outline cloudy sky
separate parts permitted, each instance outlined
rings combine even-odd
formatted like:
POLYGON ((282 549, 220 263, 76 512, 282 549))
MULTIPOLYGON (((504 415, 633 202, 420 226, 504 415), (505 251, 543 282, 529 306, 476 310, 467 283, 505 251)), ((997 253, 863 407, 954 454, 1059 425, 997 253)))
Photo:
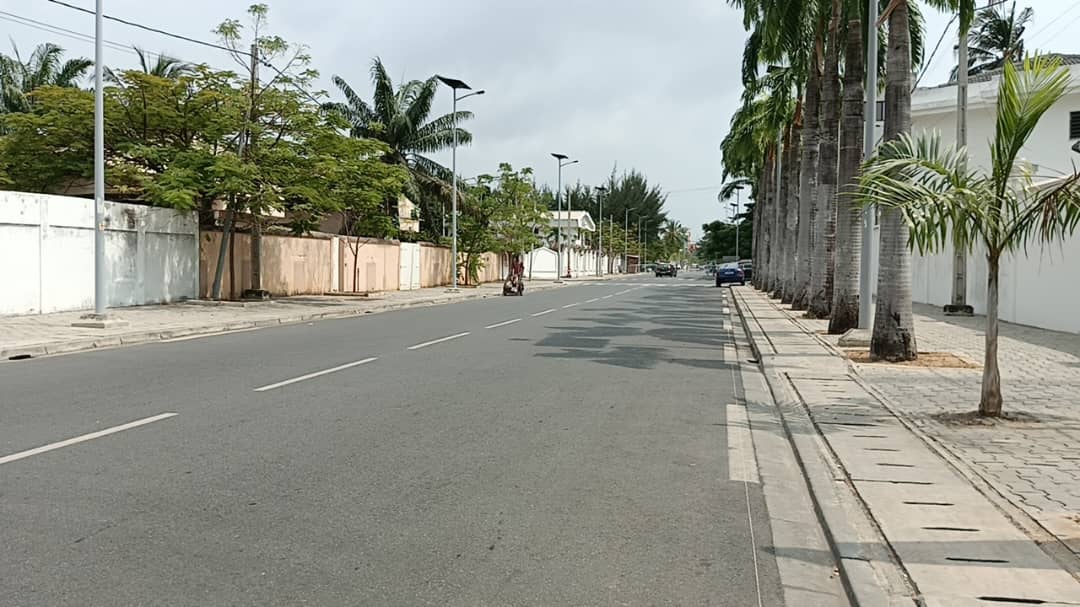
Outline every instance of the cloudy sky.
MULTIPOLYGON (((619 170, 637 168, 669 193, 668 212, 700 236, 700 225, 721 215, 716 193, 721 179, 721 158, 717 148, 740 96, 739 65, 744 38, 739 15, 722 0, 411 0, 403 3, 386 0, 269 0, 271 29, 288 40, 308 45, 327 89, 330 75, 339 74, 365 95, 370 90, 368 70, 372 57, 380 55, 395 79, 425 78, 435 72, 459 78, 488 93, 464 102, 476 115, 473 146, 459 152, 459 169, 464 176, 494 171, 500 161, 535 168, 537 181, 555 184, 555 163, 548 153, 562 152, 581 162, 564 170, 564 180, 598 184, 617 166, 619 170)), ((105 0, 106 13, 196 38, 214 40, 210 30, 225 17, 242 17, 249 0, 105 0)), ((93 17, 44 0, 0 0, 0 25, 25 53, 37 42, 56 41, 74 54, 92 57, 92 44, 70 33, 42 31, 43 24, 87 35, 93 33, 93 17)), ((1075 0, 1030 0, 1020 5, 1034 7, 1036 19, 1029 29, 1028 48, 1080 53, 1080 4, 1075 0)), ((123 45, 133 45, 224 68, 234 66, 222 52, 106 21, 105 39, 123 45)), ((951 66, 955 25, 931 63, 923 84, 941 82, 951 66)), ((949 16, 928 12, 927 37, 933 44, 945 29, 949 16)), ((108 49, 105 61, 111 65, 131 65, 133 54, 108 49)), ((449 112, 450 91, 444 91, 435 112, 449 112)), ((65 0, 75 5, 93 9, 92 0, 65 0)))

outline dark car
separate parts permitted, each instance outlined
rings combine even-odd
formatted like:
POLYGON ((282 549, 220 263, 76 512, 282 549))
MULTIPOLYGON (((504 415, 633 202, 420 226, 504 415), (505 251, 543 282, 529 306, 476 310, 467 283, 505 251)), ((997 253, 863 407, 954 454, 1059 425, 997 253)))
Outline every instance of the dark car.
POLYGON ((655 267, 655 277, 667 276, 676 277, 677 275, 677 269, 675 265, 670 263, 658 263, 655 267))
POLYGON ((742 269, 736 264, 730 264, 717 269, 715 283, 718 288, 727 283, 737 283, 741 285, 745 285, 745 275, 742 269))

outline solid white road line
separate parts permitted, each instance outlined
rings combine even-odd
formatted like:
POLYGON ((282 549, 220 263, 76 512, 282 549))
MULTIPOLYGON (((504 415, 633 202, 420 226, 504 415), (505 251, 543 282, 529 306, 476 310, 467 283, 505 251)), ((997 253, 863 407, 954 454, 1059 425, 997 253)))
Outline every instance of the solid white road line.
POLYGON ((563 309, 571 308, 576 306, 580 304, 580 302, 577 302, 573 303, 562 306, 563 309))
POLYGON ((377 357, 371 357, 365 359, 326 369, 279 382, 254 389, 254 391, 260 392, 274 389, 328 374, 369 363, 377 360, 377 357))
POLYGON ((536 313, 532 314, 529 316, 536 317, 548 314, 555 311, 554 307, 553 309, 549 309, 536 313))
POLYGON ((607 295, 600 298, 602 299, 609 299, 613 297, 614 295, 612 294, 607 295))
POLYGON ((633 289, 628 289, 615 293, 615 295, 622 295, 627 293, 633 289))
POLYGON ((486 326, 485 329, 492 329, 516 323, 522 321, 521 317, 516 319, 510 320, 490 325, 486 326))
POLYGON ((588 300, 584 303, 593 303, 599 300, 601 298, 593 298, 588 300))
POLYGON ((460 333, 437 339, 410 346, 406 349, 411 350, 415 350, 459 338, 470 335, 469 331, 460 333))
POLYGON ((173 412, 167 412, 87 434, 5 456, 0 457, 0 465, 12 462, 50 451, 77 444, 127 430, 179 415, 173 412))

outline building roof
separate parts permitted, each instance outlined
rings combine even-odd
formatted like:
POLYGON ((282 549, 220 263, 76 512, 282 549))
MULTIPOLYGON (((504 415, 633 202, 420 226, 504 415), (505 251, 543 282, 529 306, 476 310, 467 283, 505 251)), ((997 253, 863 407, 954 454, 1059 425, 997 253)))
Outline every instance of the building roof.
MULTIPOLYGON (((989 82, 1002 74, 1004 68, 998 67, 993 69, 989 69, 969 76, 968 83, 989 82)), ((1044 57, 1057 58, 1061 60, 1063 66, 1080 65, 1080 54, 1047 53, 1042 55, 1044 57)), ((938 88, 955 87, 957 83, 955 74, 950 77, 949 81, 935 86, 920 88, 938 88)), ((1013 63, 1018 68, 1022 66, 1023 61, 1017 61, 1013 63)))
POLYGON ((551 225, 558 224, 562 226, 576 228, 586 231, 595 231, 596 227, 594 222, 589 213, 585 211, 548 211, 547 214, 550 219, 551 225))

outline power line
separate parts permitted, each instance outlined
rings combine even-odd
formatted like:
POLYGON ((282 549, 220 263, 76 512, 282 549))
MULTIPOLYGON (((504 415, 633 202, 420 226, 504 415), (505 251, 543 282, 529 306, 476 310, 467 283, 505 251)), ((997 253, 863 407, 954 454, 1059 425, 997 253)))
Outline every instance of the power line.
MULTIPOLYGON (((252 58, 253 54, 249 52, 171 32, 161 29, 109 15, 103 15, 103 18, 126 25, 161 35, 212 48, 225 51, 231 54, 252 58)), ((266 60, 261 58, 257 58, 258 63, 274 71, 278 76, 283 78, 296 90, 318 105, 325 103, 312 95, 312 94, 290 80, 286 74, 266 60)), ((95 12, 85 8, 70 4, 61 0, 47 0, 50 2, 70 9, 89 14, 95 14, 95 12)), ((54 27, 47 24, 42 24, 48 27, 54 27)))
MULTIPOLYGON (((193 38, 183 35, 175 33, 108 15, 103 15, 103 18, 109 20, 140 29, 173 38, 217 49, 250 57, 251 53, 219 44, 193 38)), ((94 15, 95 11, 67 3, 61 0, 46 0, 49 2, 69 8, 84 13, 94 15)))
MULTIPOLYGON (((4 11, 0 11, 0 19, 29 27, 35 29, 58 35, 65 36, 83 42, 94 43, 94 38, 92 36, 25 17, 4 11)), ((103 44, 115 50, 134 53, 132 49, 107 40, 103 40, 103 44)))

